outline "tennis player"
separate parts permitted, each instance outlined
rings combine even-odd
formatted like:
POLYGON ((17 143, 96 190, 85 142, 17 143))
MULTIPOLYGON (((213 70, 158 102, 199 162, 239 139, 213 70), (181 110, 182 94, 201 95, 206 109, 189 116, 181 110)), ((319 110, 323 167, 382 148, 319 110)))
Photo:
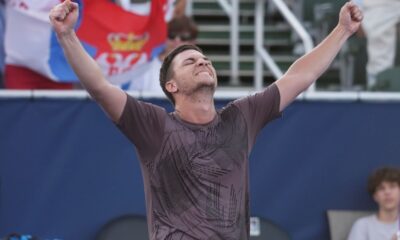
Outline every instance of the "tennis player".
POLYGON ((78 5, 68 0, 51 9, 50 19, 66 57, 84 87, 110 118, 135 146, 141 163, 147 207, 147 217, 150 239, 187 240, 199 239, 210 240, 249 240, 249 186, 248 159, 257 135, 266 124, 277 117, 297 96, 315 82, 328 67, 345 42, 359 27, 362 20, 362 12, 350 1, 341 8, 338 24, 325 40, 309 53, 297 60, 280 79, 260 92, 232 102, 220 110, 216 110, 214 103, 214 93, 217 86, 217 74, 211 62, 200 49, 192 45, 184 45, 172 51, 165 59, 160 71, 160 83, 163 90, 176 109, 171 113, 167 113, 163 108, 137 100, 111 84, 106 80, 96 62, 85 52, 76 35, 74 29, 78 16, 78 5))

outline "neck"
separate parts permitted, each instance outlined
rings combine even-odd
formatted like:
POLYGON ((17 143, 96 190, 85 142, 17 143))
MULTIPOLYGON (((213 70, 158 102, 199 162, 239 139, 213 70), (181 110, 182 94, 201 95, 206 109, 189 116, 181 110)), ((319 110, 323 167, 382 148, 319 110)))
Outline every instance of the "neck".
POLYGON ((194 93, 189 96, 185 96, 181 97, 177 102, 176 100, 175 110, 181 119, 187 122, 198 124, 206 124, 211 122, 215 118, 216 112, 214 104, 213 95, 197 93, 194 93))
POLYGON ((398 220, 399 215, 398 213, 398 209, 396 208, 397 209, 389 210, 380 209, 378 213, 378 219, 383 222, 386 223, 392 223, 398 220))

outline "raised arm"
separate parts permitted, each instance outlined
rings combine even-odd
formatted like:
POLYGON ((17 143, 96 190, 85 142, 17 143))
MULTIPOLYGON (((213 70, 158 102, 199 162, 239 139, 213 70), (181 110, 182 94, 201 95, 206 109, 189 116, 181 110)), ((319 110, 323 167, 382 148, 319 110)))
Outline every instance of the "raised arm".
POLYGON ((332 32, 316 47, 309 53, 298 59, 276 83, 280 92, 281 97, 280 106, 280 112, 288 105, 302 92, 315 82, 325 71, 327 69, 346 41, 353 33, 357 31, 360 26, 363 16, 359 8, 353 2, 347 2, 341 9, 339 16, 339 20, 338 24, 332 32))
POLYGON ((179 17, 185 15, 185 11, 187 3, 187 1, 185 0, 176 0, 175 3, 174 12, 174 16, 172 17, 179 17))
POLYGON ((49 17, 67 59, 69 63, 84 87, 95 100, 95 101, 99 103, 107 114, 114 122, 118 121, 122 113, 126 100, 126 94, 120 89, 110 84, 105 78, 95 60, 88 55, 81 44, 74 31, 74 27, 78 18, 78 4, 67 0, 62 3, 54 7, 51 11, 49 17))

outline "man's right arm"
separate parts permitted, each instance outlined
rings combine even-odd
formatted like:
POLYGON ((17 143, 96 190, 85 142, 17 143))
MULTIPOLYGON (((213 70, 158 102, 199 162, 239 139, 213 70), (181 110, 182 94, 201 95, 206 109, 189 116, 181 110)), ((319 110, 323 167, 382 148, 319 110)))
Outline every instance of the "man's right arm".
POLYGON ((78 18, 78 4, 67 0, 53 8, 50 13, 50 19, 66 57, 69 63, 84 87, 95 100, 95 101, 99 103, 107 114, 114 122, 118 122, 122 114, 127 98, 125 92, 109 83, 105 78, 100 68, 93 58, 88 55, 84 49, 74 31, 74 26, 78 18))

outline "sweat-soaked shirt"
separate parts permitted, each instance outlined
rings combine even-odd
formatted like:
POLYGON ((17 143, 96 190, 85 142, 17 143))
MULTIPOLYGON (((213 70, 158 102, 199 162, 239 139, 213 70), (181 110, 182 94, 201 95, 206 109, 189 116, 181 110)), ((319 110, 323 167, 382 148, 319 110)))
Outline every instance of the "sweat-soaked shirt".
POLYGON ((280 95, 276 85, 272 84, 261 92, 232 102, 222 109, 217 111, 215 118, 209 123, 204 125, 191 124, 181 119, 175 112, 169 114, 162 108, 152 104, 139 101, 129 96, 121 117, 117 125, 120 129, 136 147, 144 180, 144 186, 149 234, 151 240, 245 240, 249 239, 249 197, 248 158, 255 141, 257 135, 268 122, 279 116, 280 95))

